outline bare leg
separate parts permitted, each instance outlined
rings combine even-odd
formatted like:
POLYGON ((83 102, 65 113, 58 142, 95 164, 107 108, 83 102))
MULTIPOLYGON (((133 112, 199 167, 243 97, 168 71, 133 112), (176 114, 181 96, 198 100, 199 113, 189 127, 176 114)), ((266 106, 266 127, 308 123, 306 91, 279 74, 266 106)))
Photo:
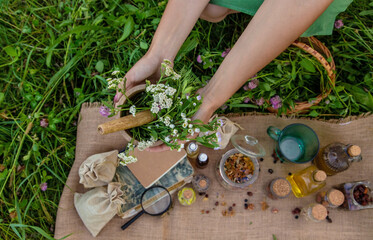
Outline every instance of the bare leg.
POLYGON ((304 0, 265 0, 243 33, 208 84, 203 90, 204 100, 202 105, 195 117, 206 122, 216 109, 226 102, 245 82, 249 78, 264 67, 284 50, 312 24, 317 18, 330 4, 333 0, 316 0, 312 1, 304 0))
POLYGON ((237 13, 239 12, 237 11, 223 7, 212 4, 208 4, 206 8, 203 11, 200 17, 202 19, 210 22, 214 22, 214 23, 222 21, 228 14, 237 13))

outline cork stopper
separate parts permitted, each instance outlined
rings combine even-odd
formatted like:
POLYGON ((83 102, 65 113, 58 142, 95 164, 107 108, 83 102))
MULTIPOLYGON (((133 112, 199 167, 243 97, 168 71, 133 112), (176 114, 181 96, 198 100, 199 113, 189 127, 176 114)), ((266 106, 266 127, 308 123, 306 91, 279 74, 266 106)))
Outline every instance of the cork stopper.
POLYGON ((191 189, 185 189, 183 192, 183 197, 186 199, 191 199, 193 197, 193 193, 191 189))
POLYGON ((326 207, 322 206, 324 205, 319 204, 315 204, 312 208, 312 209, 311 213, 313 217, 317 220, 324 220, 327 216, 327 211, 326 207))
POLYGON ((331 204, 335 206, 341 206, 339 205, 343 204, 345 197, 344 199, 344 195, 341 191, 335 189, 331 190, 328 194, 328 199, 331 204))
POLYGON ((275 180, 272 186, 272 189, 275 194, 280 197, 284 197, 290 193, 291 189, 291 187, 289 183, 286 179, 280 178, 275 180))
POLYGON ((197 144, 193 142, 191 142, 188 146, 188 148, 192 151, 198 150, 197 149, 197 144))
POLYGON ((198 157, 198 159, 202 162, 206 162, 208 158, 207 154, 203 153, 200 153, 198 157))
POLYGON ((201 180, 200 180, 198 184, 201 188, 205 188, 207 185, 207 181, 203 179, 201 180))
POLYGON ((353 157, 358 156, 361 154, 361 149, 360 147, 356 145, 353 145, 349 147, 347 151, 349 155, 353 157))
POLYGON ((314 172, 314 176, 313 176, 315 181, 321 182, 325 181, 327 176, 325 172, 321 170, 317 170, 314 172))

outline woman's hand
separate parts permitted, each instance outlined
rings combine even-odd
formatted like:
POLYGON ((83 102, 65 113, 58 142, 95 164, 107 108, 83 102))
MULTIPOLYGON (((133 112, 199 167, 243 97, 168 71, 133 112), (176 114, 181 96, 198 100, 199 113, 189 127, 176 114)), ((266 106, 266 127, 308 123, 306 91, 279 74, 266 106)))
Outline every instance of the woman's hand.
MULTIPOLYGON (((146 54, 129 70, 125 76, 126 82, 125 90, 128 91, 129 89, 134 87, 145 82, 145 80, 150 80, 151 82, 155 82, 159 80, 160 76, 160 68, 162 59, 146 54)), ((123 95, 121 92, 117 91, 117 92, 114 98, 114 104, 116 104, 123 95)), ((119 86, 123 91, 124 89, 123 81, 119 86)))

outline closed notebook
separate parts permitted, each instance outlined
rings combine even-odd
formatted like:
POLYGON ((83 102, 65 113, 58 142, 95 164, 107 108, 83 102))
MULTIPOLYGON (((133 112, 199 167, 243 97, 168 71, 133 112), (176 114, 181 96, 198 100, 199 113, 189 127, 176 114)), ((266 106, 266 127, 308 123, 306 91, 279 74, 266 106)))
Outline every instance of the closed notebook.
MULTIPOLYGON (((121 165, 117 168, 115 177, 113 181, 120 182, 122 185, 123 197, 125 202, 120 209, 118 215, 123 218, 128 218, 138 213, 141 209, 141 205, 140 205, 142 193, 146 190, 128 168, 132 163, 127 166, 123 166, 121 165)), ((186 156, 172 168, 157 181, 153 185, 159 185, 165 187, 172 194, 176 192, 186 184, 191 182, 194 173, 194 169, 189 162, 186 156)))
POLYGON ((155 152, 141 151, 135 148, 131 155, 137 156, 137 162, 132 163, 128 164, 128 168, 142 185, 147 188, 154 184, 158 180, 167 172, 185 157, 187 152, 183 149, 179 152, 176 150, 160 152, 155 152))

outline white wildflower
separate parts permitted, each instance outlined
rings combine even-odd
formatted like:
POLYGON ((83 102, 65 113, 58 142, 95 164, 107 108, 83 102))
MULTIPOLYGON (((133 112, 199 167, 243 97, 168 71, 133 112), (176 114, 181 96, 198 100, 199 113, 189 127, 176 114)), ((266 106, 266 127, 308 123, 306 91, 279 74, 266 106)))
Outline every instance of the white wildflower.
POLYGON ((117 70, 115 71, 114 72, 113 70, 112 75, 117 75, 121 72, 117 70))
POLYGON ((151 129, 151 126, 146 127, 149 129, 151 129))
POLYGON ((191 124, 189 124, 188 127, 191 128, 194 126, 191 124))
POLYGON ((187 122, 184 122, 182 125, 183 128, 187 128, 188 124, 187 122))
POLYGON ((199 128, 195 128, 194 130, 197 134, 198 132, 199 134, 200 130, 199 128))
POLYGON ((193 106, 196 106, 196 103, 193 103, 193 106))
POLYGON ((199 95, 195 98, 199 101, 202 99, 201 95, 199 95))
POLYGON ((136 112, 136 106, 134 105, 132 105, 129 110, 129 111, 135 118, 136 112))
POLYGON ((120 160, 120 164, 124 166, 128 165, 129 164, 137 161, 137 158, 133 156, 126 156, 124 152, 119 154, 118 153, 118 157, 120 160))
POLYGON ((178 130, 176 129, 173 130, 173 135, 176 135, 178 132, 178 130))
POLYGON ((163 60, 163 61, 166 65, 171 66, 172 66, 172 62, 170 60, 166 59, 163 60))
POLYGON ((189 132, 192 136, 194 133, 193 129, 188 129, 188 134, 189 132))
POLYGON ((185 113, 181 113, 181 116, 183 119, 186 118, 186 114, 185 113))
POLYGON ((169 142, 171 140, 170 137, 167 136, 167 138, 166 136, 164 140, 167 142, 169 142))
POLYGON ((170 124, 170 126, 168 126, 172 129, 176 127, 175 126, 174 124, 170 124))

